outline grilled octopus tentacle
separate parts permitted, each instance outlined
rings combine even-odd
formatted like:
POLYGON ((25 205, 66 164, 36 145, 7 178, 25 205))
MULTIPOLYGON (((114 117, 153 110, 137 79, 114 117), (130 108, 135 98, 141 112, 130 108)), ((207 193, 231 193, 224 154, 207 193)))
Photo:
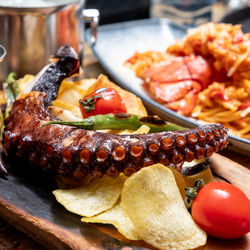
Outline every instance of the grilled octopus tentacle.
MULTIPOLYGON (((117 177, 121 171, 128 176, 139 170, 141 168, 159 162, 171 165, 180 171, 184 161, 190 161, 211 156, 211 154, 225 147, 228 142, 227 131, 221 124, 213 125, 207 125, 201 126, 195 129, 139 135, 132 134, 128 135, 118 135, 74 128, 69 126, 55 124, 43 127, 40 126, 45 122, 56 119, 47 111, 46 106, 54 99, 53 95, 46 101, 46 95, 49 90, 35 87, 34 89, 39 91, 33 91, 16 100, 12 108, 9 116, 5 121, 6 126, 3 135, 3 143, 4 147, 8 152, 27 159, 33 164, 41 166, 44 169, 49 169, 58 175, 63 176, 68 176, 72 175, 76 178, 81 178, 90 172, 94 177, 101 177, 104 173, 117 177)), ((49 78, 52 81, 54 77, 46 76, 51 73, 47 70, 36 86, 42 86, 42 82, 49 78)), ((54 65, 55 69, 60 62, 63 65, 62 58, 54 65)), ((61 77, 58 77, 55 84, 60 85, 61 77)), ((72 69, 67 72, 73 72, 76 64, 72 64, 72 69)), ((69 57, 65 62, 71 61, 69 57)))
POLYGON ((39 78, 35 81, 34 85, 31 90, 36 91, 45 92, 46 94, 44 100, 44 104, 47 106, 51 105, 53 100, 56 99, 60 85, 64 78, 68 77, 75 73, 79 71, 79 62, 78 57, 75 51, 68 45, 64 45, 59 48, 54 57, 54 58, 58 60, 56 63, 50 64, 39 78))

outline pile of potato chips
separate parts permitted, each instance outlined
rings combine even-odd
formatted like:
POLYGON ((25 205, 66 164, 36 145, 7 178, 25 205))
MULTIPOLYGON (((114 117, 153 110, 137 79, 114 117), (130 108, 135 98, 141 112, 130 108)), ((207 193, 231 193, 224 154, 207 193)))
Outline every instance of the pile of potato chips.
MULTIPOLYGON (((84 222, 112 224, 116 227, 118 231, 128 239, 133 240, 143 240, 147 243, 159 249, 191 249, 206 244, 207 237, 205 232, 200 229, 195 223, 185 206, 179 189, 176 183, 177 179, 169 168, 160 164, 156 164, 149 167, 144 168, 130 177, 126 177, 122 174, 117 178, 105 176, 99 179, 95 179, 91 182, 78 188, 65 190, 59 189, 53 192, 57 200, 68 210, 79 215, 83 216, 81 220, 84 222)), ((179 183, 179 187, 184 185, 179 183)))

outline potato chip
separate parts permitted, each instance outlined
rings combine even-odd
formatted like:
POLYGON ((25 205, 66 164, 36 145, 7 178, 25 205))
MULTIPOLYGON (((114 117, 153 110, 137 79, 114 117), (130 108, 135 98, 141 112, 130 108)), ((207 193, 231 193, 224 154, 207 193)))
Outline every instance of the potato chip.
POLYGON ((57 99, 53 102, 53 106, 63 109, 67 110, 71 112, 76 116, 77 116, 77 117, 82 119, 82 114, 80 110, 79 106, 74 106, 66 102, 59 100, 61 99, 57 99))
POLYGON ((81 90, 80 88, 73 85, 71 85, 71 88, 68 88, 63 91, 58 97, 57 99, 61 101, 62 102, 66 103, 73 106, 79 107, 79 100, 83 98, 83 95, 81 94, 81 90))
POLYGON ((120 233, 128 239, 133 240, 140 240, 135 231, 134 225, 132 223, 127 215, 125 214, 120 205, 119 201, 114 207, 95 216, 87 218, 88 217, 84 217, 80 220, 84 222, 96 223, 111 224, 115 226, 120 233))
POLYGON ((57 99, 53 102, 53 106, 67 110, 68 110, 72 112, 78 117, 82 119, 82 115, 79 106, 79 100, 83 98, 84 97, 87 90, 96 80, 97 79, 85 79, 81 81, 77 82, 72 82, 67 79, 62 82, 62 83, 59 89, 58 96, 57 94, 57 99))
POLYGON ((126 180, 122 191, 121 202, 121 207, 128 216, 134 225, 137 235, 147 243, 155 247, 162 249, 190 249, 198 247, 205 244, 207 238, 206 233, 199 228, 195 223, 186 208, 184 204, 172 173, 169 169, 160 164, 156 164, 150 167, 144 168, 139 171, 126 180))
POLYGON ((105 175, 101 178, 97 178, 83 186, 77 188, 64 190, 60 189, 53 191, 53 195, 54 194, 58 202, 64 206, 68 210, 79 215, 89 217, 93 216, 109 209, 113 207, 119 198, 120 196, 123 184, 126 178, 124 175, 114 178, 105 175))
POLYGON ((6 102, 6 100, 5 95, 3 90, 0 90, 0 105, 3 104, 7 103, 6 102))
POLYGON ((148 134, 150 130, 150 129, 151 128, 146 125, 142 125, 142 126, 132 133, 133 134, 148 134))
POLYGON ((24 92, 27 85, 33 80, 35 76, 29 74, 25 74, 27 75, 23 75, 25 76, 17 80, 17 82, 20 92, 22 93, 24 92))
POLYGON ((86 96, 87 91, 96 81, 96 79, 92 78, 88 79, 84 79, 80 81, 76 82, 69 81, 68 79, 65 79, 62 83, 59 89, 58 96, 57 98, 61 100, 61 101, 68 102, 72 105, 77 106, 79 105, 79 99, 84 98, 82 97, 86 96), (72 93, 73 95, 74 98, 72 98, 72 93))
POLYGON ((129 134, 148 134, 150 130, 150 129, 151 128, 146 125, 142 125, 142 126, 138 128, 138 129, 134 131, 130 130, 123 130, 118 133, 122 135, 129 134))
POLYGON ((96 131, 105 133, 118 134, 122 135, 133 134, 145 134, 149 133, 150 129, 147 125, 143 125, 136 130, 135 131, 131 130, 126 130, 128 129, 122 130, 113 130, 109 129, 103 130, 98 130, 96 131))
POLYGON ((171 171, 173 174, 177 185, 181 195, 184 201, 185 195, 186 197, 186 192, 184 188, 186 187, 186 184, 183 177, 180 172, 175 169, 175 168, 168 166, 167 166, 171 171))
POLYGON ((57 118, 57 119, 65 121, 81 121, 82 119, 76 116, 75 115, 74 113, 66 109, 64 109, 54 106, 49 106, 48 108, 49 112, 57 118))

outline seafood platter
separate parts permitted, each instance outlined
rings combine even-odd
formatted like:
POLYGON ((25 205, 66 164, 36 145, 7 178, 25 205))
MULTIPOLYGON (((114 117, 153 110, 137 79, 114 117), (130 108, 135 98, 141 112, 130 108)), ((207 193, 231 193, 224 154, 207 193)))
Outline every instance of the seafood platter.
MULTIPOLYGON (((36 75, 27 75, 17 80, 14 72, 9 74, 0 97, 4 109, 1 114, 2 157, 0 166, 1 170, 0 188, 6 191, 0 196, 0 210, 3 217, 49 248, 68 249, 113 249, 125 247, 147 249, 195 249, 199 247, 210 249, 217 247, 226 249, 230 245, 244 244, 242 249, 249 248, 250 213, 249 190, 242 184, 236 185, 216 180, 211 169, 215 168, 217 164, 228 164, 232 162, 216 154, 228 146, 228 129, 223 123, 216 122, 203 124, 195 128, 189 129, 162 119, 155 115, 149 115, 140 98, 110 81, 107 76, 101 75, 96 79, 84 79, 76 82, 72 80, 74 76, 78 76, 81 71, 77 53, 68 45, 62 45, 51 58, 51 62, 36 75)), ((146 67, 140 76, 144 77, 154 97, 169 108, 178 107, 178 112, 190 114, 193 103, 187 103, 198 98, 198 92, 208 87, 212 69, 201 56, 190 56, 182 51, 182 43, 172 48, 173 55, 167 58, 171 63, 153 64, 149 71, 146 67), (168 94, 170 84, 175 85, 181 97, 177 100, 166 101, 167 96, 161 93, 162 87, 168 94), (165 82, 165 74, 169 75, 170 82, 165 82), (181 59, 175 56, 184 55, 181 59)), ((141 54, 126 60, 126 65, 136 72, 137 58, 141 54)), ((235 167, 245 178, 245 184, 249 179, 249 171, 243 167, 235 167)), ((235 37, 237 43, 247 38, 237 30, 235 37)), ((245 71, 239 71, 239 64, 231 73, 237 72, 245 77, 245 71)), ((215 98, 222 95, 220 88, 216 89, 215 98)), ((241 63, 247 66, 246 58, 242 56, 241 63)), ((208 47, 202 48, 197 43, 197 48, 207 51, 208 47)), ((206 34, 198 40, 207 39, 206 34)))

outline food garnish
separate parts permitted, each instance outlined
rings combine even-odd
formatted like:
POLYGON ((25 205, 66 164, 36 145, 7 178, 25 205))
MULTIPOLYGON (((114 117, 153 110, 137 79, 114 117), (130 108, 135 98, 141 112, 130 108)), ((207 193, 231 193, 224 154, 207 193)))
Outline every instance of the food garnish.
MULTIPOLYGON (((0 111, 0 140, 2 140, 2 136, 4 129, 4 119, 8 117, 9 115, 10 110, 13 104, 20 92, 19 89, 16 79, 16 74, 13 72, 9 74, 6 81, 3 86, 4 88, 4 95, 6 102, 5 112, 4 115, 1 108, 0 111)), ((4 176, 8 176, 8 172, 6 168, 5 163, 3 160, 3 154, 4 150, 1 142, 0 145, 0 174, 4 176)))
POLYGON ((4 87, 6 96, 6 105, 5 114, 5 118, 8 117, 12 104, 13 104, 20 92, 18 87, 16 77, 16 73, 13 72, 8 75, 5 85, 4 83, 4 87))
POLYGON ((212 182, 206 185, 205 186, 203 180, 197 180, 193 188, 187 188, 187 196, 186 200, 189 208, 191 207, 192 216, 198 225, 210 235, 213 236, 226 239, 232 239, 241 237, 250 231, 250 202, 245 194, 238 188, 228 183, 222 182, 212 182))
POLYGON ((127 113, 127 110, 123 100, 115 89, 107 88, 101 88, 96 90, 96 91, 85 97, 84 96, 84 100, 80 99, 79 104, 80 102, 80 107, 83 117, 86 118, 90 116, 93 116, 103 114, 108 114, 127 113))
POLYGON ((0 111, 0 119, 1 131, 0 138, 2 138, 2 135, 4 127, 4 119, 8 117, 9 113, 10 110, 12 105, 16 99, 16 98, 20 93, 16 78, 16 74, 13 72, 8 75, 8 76, 5 83, 3 84, 4 92, 3 90, 4 95, 4 99, 5 99, 3 103, 5 103, 5 112, 3 115, 2 110, 1 108, 0 111))
POLYGON ((187 35, 181 40, 168 47, 165 52, 148 51, 141 53, 136 53, 124 63, 135 72, 137 76, 144 80, 146 89, 151 93, 154 99, 166 107, 171 109, 183 115, 190 116, 203 121, 211 123, 220 123, 230 129, 230 133, 250 140, 250 111, 249 107, 250 95, 250 34, 244 34, 241 29, 240 25, 208 23, 189 30, 187 35))
POLYGON ((191 209, 192 204, 197 195, 199 190, 205 185, 205 183, 203 179, 199 179, 197 180, 196 180, 193 187, 185 187, 186 195, 185 199, 184 200, 185 204, 187 208, 187 209, 191 209))
POLYGON ((159 117, 155 116, 140 117, 137 115, 133 115, 125 113, 117 114, 99 115, 91 116, 83 120, 74 122, 60 121, 50 121, 43 124, 42 123, 42 127, 47 126, 53 124, 58 124, 71 126, 82 129, 91 130, 101 130, 106 129, 119 130, 123 130, 127 129, 130 130, 135 130, 139 129, 142 125, 146 125, 150 128, 150 132, 174 131, 179 130, 183 130, 184 128, 175 124, 163 121, 159 117))

